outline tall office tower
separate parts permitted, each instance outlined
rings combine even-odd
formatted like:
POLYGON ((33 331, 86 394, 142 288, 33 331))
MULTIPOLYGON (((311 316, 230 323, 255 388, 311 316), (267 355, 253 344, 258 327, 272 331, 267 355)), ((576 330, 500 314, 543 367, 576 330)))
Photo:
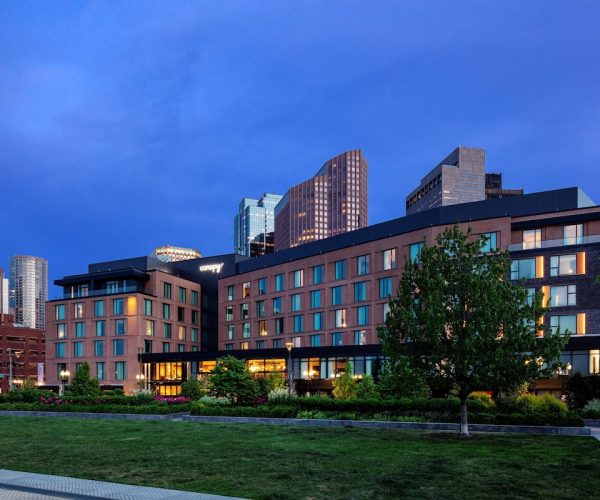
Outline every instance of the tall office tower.
POLYGON ((45 329, 45 303, 48 298, 48 261, 42 258, 31 256, 17 255, 9 259, 9 305, 14 311, 14 323, 25 327, 41 329, 45 329))
POLYGON ((200 258, 202 257, 201 253, 196 249, 168 245, 155 248, 151 254, 151 257, 154 257, 164 262, 175 262, 200 258))
POLYGON ((268 235, 274 231, 274 209, 283 197, 277 194, 265 193, 258 199, 244 198, 240 201, 238 211, 234 218, 234 252, 240 254, 250 257, 272 252, 273 247, 268 242, 269 237, 268 235), (261 242, 259 235, 263 235, 263 241, 261 242), (257 249, 261 250, 257 254, 257 249), (262 242, 262 250, 260 247, 262 242))
POLYGON ((9 315, 9 282, 7 278, 5 278, 4 271, 0 267, 0 324, 4 322, 3 316, 9 315))
POLYGON ((424 177, 423 177, 419 186, 406 197, 406 214, 408 215, 432 208, 483 200, 486 198, 485 191, 485 149, 460 146, 453 151, 424 177))
POLYGON ((504 197, 523 195, 524 193, 524 189, 504 189, 502 183, 502 173, 485 173, 485 193, 486 199, 497 198, 506 198, 504 197))
POLYGON ((360 150, 352 150, 343 153, 327 161, 315 176, 289 189, 275 209, 275 249, 279 250, 326 238, 367 226, 368 222, 368 164, 360 150))

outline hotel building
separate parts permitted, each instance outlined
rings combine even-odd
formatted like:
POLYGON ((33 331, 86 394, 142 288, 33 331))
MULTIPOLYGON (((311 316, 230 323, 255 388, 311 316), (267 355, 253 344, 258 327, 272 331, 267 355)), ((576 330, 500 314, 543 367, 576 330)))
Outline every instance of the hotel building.
POLYGON ((291 188, 275 208, 275 250, 278 251, 326 238, 365 227, 368 223, 368 165, 360 150, 351 150, 343 153, 327 161, 315 176, 291 188))

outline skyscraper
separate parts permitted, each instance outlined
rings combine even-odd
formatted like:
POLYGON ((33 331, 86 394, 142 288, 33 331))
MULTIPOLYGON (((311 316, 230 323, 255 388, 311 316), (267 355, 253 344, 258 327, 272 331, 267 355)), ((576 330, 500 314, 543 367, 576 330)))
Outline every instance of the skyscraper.
POLYGON ((9 314, 9 283, 7 278, 5 277, 3 269, 0 269, 0 324, 3 320, 1 316, 9 314))
POLYGON ((258 199, 244 198, 240 201, 238 211, 234 218, 234 252, 240 254, 250 257, 272 252, 272 243, 270 243, 274 229, 274 211, 275 207, 283 197, 277 194, 265 193, 258 199))
POLYGON ((325 162, 315 176, 289 189, 275 209, 275 249, 280 250, 364 227, 368 225, 368 164, 360 150, 352 150, 343 153, 325 162))
POLYGON ((48 264, 46 259, 32 256, 17 255, 9 259, 9 305, 14 311, 14 323, 25 327, 41 329, 45 329, 45 303, 48 298, 48 264))

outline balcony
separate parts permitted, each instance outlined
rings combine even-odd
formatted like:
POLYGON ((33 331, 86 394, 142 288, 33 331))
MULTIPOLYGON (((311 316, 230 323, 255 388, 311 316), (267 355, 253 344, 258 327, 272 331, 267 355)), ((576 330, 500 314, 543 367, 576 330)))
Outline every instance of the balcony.
POLYGON ((133 293, 144 293, 144 286, 132 286, 108 288, 97 290, 88 290, 84 291, 70 290, 65 290, 63 296, 58 298, 60 300, 95 297, 110 295, 133 293))
POLYGON ((507 247, 510 252, 526 250, 535 250, 559 247, 565 247, 575 245, 579 245, 600 243, 600 235, 591 235, 591 236, 568 238, 564 238, 552 240, 544 240, 536 242, 532 242, 511 244, 507 247))

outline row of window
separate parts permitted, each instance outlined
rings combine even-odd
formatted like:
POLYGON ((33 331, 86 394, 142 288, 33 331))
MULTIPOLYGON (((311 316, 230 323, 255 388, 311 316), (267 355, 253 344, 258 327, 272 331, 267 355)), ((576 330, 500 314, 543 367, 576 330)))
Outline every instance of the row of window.
MULTIPOLYGON (((107 335, 107 320, 98 320, 94 322, 95 337, 103 337, 107 335)), ((114 335, 125 335, 127 332, 127 321, 124 319, 116 319, 114 322, 114 335)), ((63 339, 68 338, 68 325, 65 323, 59 323, 56 325, 57 331, 57 339, 63 339)), ((82 338, 86 336, 86 322, 75 322, 75 338, 82 338)), ((155 336, 155 320, 145 320, 145 334, 148 336, 155 336)), ((169 323, 163 323, 162 326, 164 338, 172 338, 172 330, 173 325, 169 323)), ((177 329, 177 335, 179 340, 186 340, 187 334, 187 327, 178 324, 177 329)), ((192 327, 190 331, 191 336, 190 340, 193 342, 198 342, 199 332, 198 328, 192 327)))
MULTIPOLYGON (((553 277, 585 274, 586 263, 585 252, 578 252, 573 254, 555 255, 550 257, 550 276, 553 277)), ((543 278, 545 273, 545 265, 543 255, 529 258, 516 259, 511 262, 511 280, 526 279, 543 278)))
MULTIPOLYGON (((307 337, 306 341, 310 347, 319 347, 325 345, 325 339, 330 340, 328 345, 337 346, 344 345, 344 336, 343 332, 334 332, 326 336, 326 334, 314 334, 307 337)), ((284 348, 284 339, 272 339, 270 346, 268 345, 266 340, 255 340, 255 349, 280 348, 284 348)), ((367 330, 355 330, 352 337, 355 345, 366 345, 367 341, 367 330)), ((293 347, 302 347, 302 337, 293 337, 289 340, 292 342, 293 347)), ((239 343, 239 349, 247 351, 250 347, 250 341, 244 341, 239 343)), ((224 345, 226 350, 234 350, 234 343, 228 343, 224 345)))
MULTIPOLYGON (((584 233, 583 224, 575 224, 573 225, 569 225, 563 226, 563 245, 583 244, 584 240, 584 233)), ((537 229, 524 230, 522 235, 523 249, 531 249, 542 248, 542 228, 535 228, 537 229)))
MULTIPOLYGON (((172 299, 172 293, 173 285, 167 282, 163 282, 163 297, 167 299, 172 299)), ((178 287, 178 300, 183 303, 187 302, 187 289, 183 287, 178 287)), ((197 306, 199 305, 199 294, 196 290, 191 290, 191 304, 197 306)))
MULTIPOLYGON (((112 342, 112 356, 122 356, 126 354, 126 348, 124 339, 114 339, 112 342)), ((85 357, 84 350, 84 342, 78 341, 72 342, 72 356, 76 358, 85 357)), ((105 355, 105 343, 102 339, 93 342, 93 356, 97 357, 101 357, 105 355)), ((66 358, 67 342, 55 342, 55 358, 66 358)), ((152 341, 145 341, 144 348, 144 352, 149 353, 153 353, 153 345, 152 341)), ((168 342, 162 342, 162 352, 165 353, 171 352, 171 344, 168 342)), ((177 344, 178 352, 185 352, 185 344, 177 344)), ((198 351, 198 346, 192 346, 192 352, 198 351)))
MULTIPOLYGON (((113 363, 114 372, 113 370, 115 380, 126 380, 127 376, 127 362, 123 361, 117 361, 113 363)), ((98 380, 102 381, 107 379, 106 366, 106 362, 95 362, 95 375, 98 380)), ((59 380, 61 371, 66 370, 67 366, 66 363, 57 363, 56 370, 57 377, 59 380)), ((75 363, 75 373, 80 368, 83 363, 75 363)))

